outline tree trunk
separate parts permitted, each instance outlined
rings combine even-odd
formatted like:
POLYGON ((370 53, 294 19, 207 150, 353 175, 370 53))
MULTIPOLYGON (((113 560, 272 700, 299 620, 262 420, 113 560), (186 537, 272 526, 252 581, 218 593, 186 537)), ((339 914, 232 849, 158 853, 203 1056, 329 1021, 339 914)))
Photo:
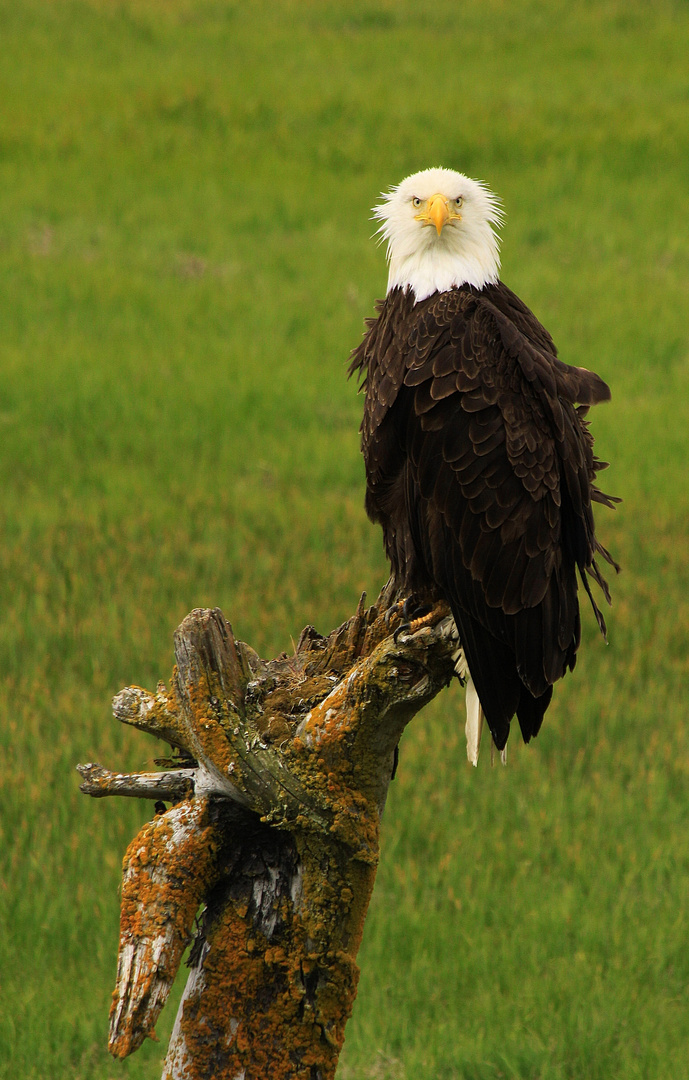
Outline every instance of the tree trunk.
POLYGON ((124 1058, 151 1035, 189 941, 199 907, 205 904, 188 963, 191 969, 166 1058, 163 1080, 328 1080, 334 1076, 358 982, 357 954, 378 863, 380 822, 400 737, 408 721, 451 679, 459 650, 455 627, 446 607, 438 607, 424 627, 392 635, 401 620, 385 589, 374 606, 365 610, 363 598, 355 615, 325 639, 307 626, 294 653, 263 662, 249 646, 236 641, 220 610, 194 610, 175 632, 176 665, 170 692, 160 683, 156 695, 132 686, 113 699, 116 718, 168 741, 176 750, 161 774, 112 774, 96 765, 79 766, 83 791, 96 797, 111 794, 157 799, 156 814, 130 845, 125 857, 117 983, 111 1012, 110 1051, 124 1058))

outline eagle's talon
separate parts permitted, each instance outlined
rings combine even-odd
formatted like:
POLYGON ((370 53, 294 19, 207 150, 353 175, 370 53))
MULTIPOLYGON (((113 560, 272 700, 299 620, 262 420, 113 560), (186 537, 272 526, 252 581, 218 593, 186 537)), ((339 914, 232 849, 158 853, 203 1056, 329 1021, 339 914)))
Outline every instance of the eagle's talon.
POLYGON ((386 625, 389 626, 394 617, 401 616, 405 622, 410 622, 410 617, 416 609, 414 605, 414 598, 410 596, 402 600, 398 600, 389 607, 384 616, 386 625))
POLYGON ((393 640, 396 645, 398 643, 398 639, 401 634, 409 634, 411 631, 411 622, 404 622, 397 627, 393 634, 393 640))

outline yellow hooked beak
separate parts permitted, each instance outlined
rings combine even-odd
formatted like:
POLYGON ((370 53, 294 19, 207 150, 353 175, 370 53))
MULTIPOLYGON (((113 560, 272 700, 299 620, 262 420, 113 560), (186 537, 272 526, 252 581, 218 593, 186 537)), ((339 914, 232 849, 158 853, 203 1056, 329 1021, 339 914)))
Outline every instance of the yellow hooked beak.
POLYGON ((427 213, 429 221, 435 225, 439 237, 444 226, 450 218, 450 214, 448 201, 443 195, 437 194, 429 199, 427 213))
POLYGON ((453 219, 458 219, 461 215, 453 212, 450 208, 449 201, 445 195, 437 193, 428 198, 425 206, 419 214, 415 215, 415 219, 420 221, 426 225, 434 225, 439 237, 446 223, 453 219))

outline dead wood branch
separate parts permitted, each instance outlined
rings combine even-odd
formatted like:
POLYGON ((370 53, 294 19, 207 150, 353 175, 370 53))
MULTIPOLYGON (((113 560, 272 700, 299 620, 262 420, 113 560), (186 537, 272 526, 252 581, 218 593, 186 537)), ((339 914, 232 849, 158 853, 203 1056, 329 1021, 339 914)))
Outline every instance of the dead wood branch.
POLYGON ((393 768, 395 750, 406 724, 451 678, 457 651, 456 630, 446 609, 438 608, 434 623, 409 636, 392 636, 400 617, 387 618, 391 597, 385 589, 374 605, 366 610, 363 597, 354 616, 325 638, 307 626, 294 653, 263 662, 250 647, 236 639, 219 609, 192 611, 175 633, 176 666, 170 690, 126 688, 113 700, 116 718, 168 741, 179 753, 162 773, 114 774, 95 765, 81 766, 82 790, 96 797, 114 794, 160 799, 175 804, 145 825, 125 855, 117 985, 111 1013, 110 1049, 123 1058, 151 1034, 191 935, 199 905, 206 905, 190 960, 191 969, 162 1074, 166 1080, 331 1080, 356 992, 358 969, 355 962, 378 861, 380 820, 393 768))
POLYGON ((180 769, 176 771, 124 774, 110 772, 96 763, 76 766, 83 779, 80 789, 83 793, 99 798, 113 795, 178 802, 194 794, 195 769, 180 769))

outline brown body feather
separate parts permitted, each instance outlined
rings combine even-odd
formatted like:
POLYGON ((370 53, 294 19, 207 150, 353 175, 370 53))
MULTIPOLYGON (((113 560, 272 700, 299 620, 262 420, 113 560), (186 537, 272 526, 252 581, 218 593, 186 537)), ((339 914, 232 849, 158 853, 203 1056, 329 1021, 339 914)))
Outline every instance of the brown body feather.
MULTIPOLYGON (((437 293, 416 304, 411 292, 395 288, 381 304, 360 346, 352 353, 350 373, 362 373, 366 395, 361 432, 367 479, 366 508, 372 520, 381 524, 394 578, 400 590, 422 597, 443 597, 450 603, 474 682, 497 748, 505 747, 511 718, 517 713, 525 741, 538 732, 555 680, 574 667, 580 634, 576 571, 580 573, 590 597, 587 573, 609 594, 595 561, 596 554, 616 565, 595 538, 592 502, 614 503, 594 486, 596 471, 604 466, 593 456, 593 441, 584 418, 588 405, 609 399, 609 387, 594 373, 561 363, 551 337, 525 305, 502 282, 479 290, 468 286, 437 293)), ((602 633, 606 633, 603 616, 591 599, 602 633)))

